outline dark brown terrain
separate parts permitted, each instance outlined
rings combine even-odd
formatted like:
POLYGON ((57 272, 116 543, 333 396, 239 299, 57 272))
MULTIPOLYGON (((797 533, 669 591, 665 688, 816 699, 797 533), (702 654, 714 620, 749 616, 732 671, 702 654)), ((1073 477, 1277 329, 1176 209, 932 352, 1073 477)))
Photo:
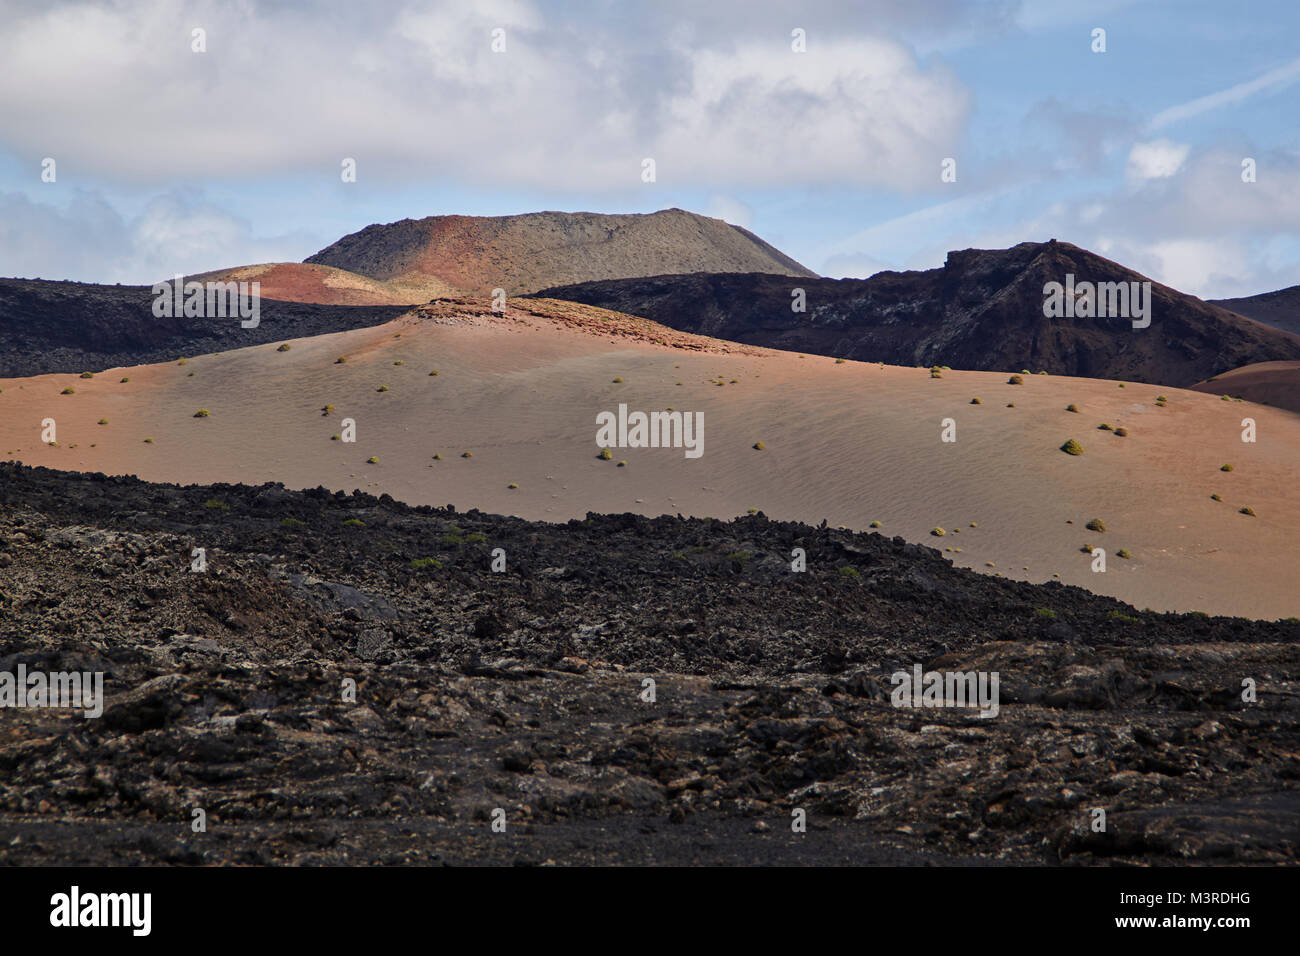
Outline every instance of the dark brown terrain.
POLYGON ((1300 334, 1300 285, 1247 297, 1218 300, 1210 300, 1212 304, 1237 313, 1262 323, 1293 333, 1300 334))
POLYGON ((176 358, 382 324, 408 310, 403 306, 386 305, 366 306, 323 305, 262 299, 259 327, 244 329, 239 318, 154 317, 152 310, 154 298, 150 286, 101 285, 75 282, 0 278, 0 377, 16 377, 59 372, 74 373, 172 360, 176 358))
POLYGON ((1043 285, 1073 272, 1078 282, 1146 281, 1140 274, 1071 244, 1025 242, 1006 250, 951 251, 943 268, 916 272, 882 272, 868 279, 797 279, 773 275, 668 275, 584 283, 546 289, 537 295, 580 302, 647 318, 681 330, 761 346, 890 364, 995 371, 1044 370, 1054 374, 1186 386, 1240 366, 1257 362, 1300 359, 1300 336, 1261 324, 1154 282, 1152 286, 1153 310, 1150 328, 1134 329, 1129 318, 1045 318, 1043 285), (792 312, 792 290, 805 289, 807 312, 792 312))
POLYGON ((102 717, 27 708, 0 713, 0 861, 18 863, 271 863, 544 862, 1181 864, 1297 862, 1300 842, 1300 623, 1147 613, 1076 588, 1015 582, 955 568, 937 551, 890 538, 750 517, 730 522, 610 515, 556 525, 402 504, 387 497, 229 485, 180 487, 0 464, 0 669, 103 670, 109 702, 102 717), (891 707, 888 675, 917 663, 932 669, 999 671, 1001 714, 891 707), (488 821, 496 807, 505 810, 508 831, 494 834, 488 821), (792 548, 807 549, 807 571, 790 571, 792 548), (190 572, 194 547, 207 548, 207 571, 190 572), (807 810, 808 833, 791 833, 793 810, 807 810), (1091 830, 1092 808, 1107 810, 1106 832, 1091 830), (1242 702, 1243 679, 1257 681, 1258 702, 1242 702), (207 832, 191 832, 193 809, 206 810, 207 832), (489 570, 494 548, 505 549, 506 571, 489 570), (641 699, 647 677, 657 684, 654 703, 641 699))
POLYGON ((745 229, 679 209, 669 209, 646 215, 543 212, 501 217, 437 216, 371 225, 340 240, 304 260, 380 280, 416 281, 433 279, 466 293, 489 296, 498 286, 511 295, 535 292, 545 287, 585 281, 684 272, 739 273, 751 272, 813 277, 812 272, 745 229))

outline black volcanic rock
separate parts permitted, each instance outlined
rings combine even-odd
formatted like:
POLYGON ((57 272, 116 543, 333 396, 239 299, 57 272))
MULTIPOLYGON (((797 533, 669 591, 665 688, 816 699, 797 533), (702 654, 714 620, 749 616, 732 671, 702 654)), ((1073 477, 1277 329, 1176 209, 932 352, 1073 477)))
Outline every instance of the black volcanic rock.
POLYGON ((104 672, 105 716, 44 709, 6 709, 0 757, 0 863, 592 863, 1297 863, 1300 798, 1300 623, 1149 613, 1073 587, 1015 582, 953 567, 940 553, 893 538, 749 517, 729 521, 597 514, 561 525, 401 504, 387 497, 232 485, 177 486, 0 464, 0 666, 104 672), (893 707, 891 673, 913 667, 1000 674, 1000 713, 986 720, 966 709, 893 707), (506 811, 508 837, 494 834, 486 822, 497 807, 506 811), (807 571, 793 574, 787 561, 794 546, 806 549, 807 571), (792 810, 807 812, 807 834, 791 840, 792 810), (207 570, 191 572, 191 548, 207 548, 207 570), (207 811, 207 833, 189 829, 194 807, 207 811), (507 571, 491 572, 491 549, 507 551, 507 571), (1108 810, 1108 830, 1092 831, 1093 807, 1108 810), (1258 681, 1256 701, 1242 701, 1242 677, 1258 681))
POLYGON ((1043 315, 1044 285, 1073 274, 1077 282, 1146 281, 1142 275, 1069 243, 1023 243, 1006 250, 951 251, 942 269, 880 273, 868 279, 801 279, 770 275, 722 275, 701 273, 583 283, 547 289, 536 295, 594 305, 648 318, 674 328, 755 345, 891 364, 1005 371, 1019 370, 1185 386, 1230 369, 1259 361, 1300 359, 1300 337, 1259 324, 1154 282, 1151 327, 1135 330, 1129 318, 1048 318, 1043 315), (792 312, 792 291, 805 290, 806 313, 792 312))
POLYGON ((176 358, 382 324, 410 309, 403 306, 335 306, 261 299, 259 327, 244 329, 237 318, 158 318, 153 315, 154 297, 149 286, 127 286, 24 279, 0 279, 0 378, 53 373, 70 373, 172 360, 176 358))

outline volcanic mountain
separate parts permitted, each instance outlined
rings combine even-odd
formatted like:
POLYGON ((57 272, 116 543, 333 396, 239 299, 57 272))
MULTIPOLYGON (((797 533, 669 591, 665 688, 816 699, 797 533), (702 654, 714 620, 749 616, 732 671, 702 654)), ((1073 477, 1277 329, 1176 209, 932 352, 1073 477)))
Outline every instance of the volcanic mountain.
POLYGON ((1231 299, 1211 300, 1211 304, 1230 310, 1264 324, 1300 335, 1300 285, 1252 296, 1231 299))
POLYGON ((675 208, 648 214, 610 215, 587 213, 542 212, 502 217, 438 216, 367 226, 307 258, 306 263, 330 266, 373 279, 406 282, 436 280, 468 293, 489 294, 498 287, 513 295, 562 284, 683 272, 736 273, 764 273, 811 278, 817 275, 743 228, 675 208))
POLYGON ((1151 283, 1151 326, 1137 329, 1129 318, 1049 318, 1044 315, 1045 284, 1055 282, 1144 282, 1146 277, 1077 246, 1055 241, 1022 244, 1003 250, 951 251, 943 267, 926 271, 882 272, 868 279, 814 279, 772 275, 666 275, 582 283, 547 289, 537 295, 589 304, 649 318, 678 329, 761 346, 890 364, 1007 371, 1025 368, 1058 374, 1186 386, 1242 365, 1263 361, 1300 359, 1300 339, 1155 282, 1151 283), (799 289, 806 298, 806 312, 795 311, 799 289))

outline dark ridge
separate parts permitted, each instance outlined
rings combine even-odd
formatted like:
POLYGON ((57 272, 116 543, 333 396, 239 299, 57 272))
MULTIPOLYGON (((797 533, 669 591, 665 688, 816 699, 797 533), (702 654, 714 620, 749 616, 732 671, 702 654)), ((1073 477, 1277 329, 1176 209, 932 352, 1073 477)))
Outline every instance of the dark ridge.
POLYGON ((644 317, 677 329, 765 347, 906 366, 945 365, 960 369, 1038 372, 1183 386, 1249 363, 1300 358, 1300 336, 1274 329, 1154 282, 1151 327, 1134 330, 1130 318, 1045 318, 1043 286, 1072 272, 1079 282, 1147 281, 1142 275, 1071 244, 1054 242, 1022 244, 1003 250, 951 251, 943 268, 924 271, 882 272, 868 279, 795 278, 762 274, 682 274, 573 284, 545 289, 536 295, 575 301, 644 317), (800 288, 806 293, 806 313, 792 311, 792 292, 800 288))
POLYGON ((259 327, 242 329, 239 318, 158 318, 152 313, 154 298, 150 286, 114 286, 46 280, 0 279, 0 377, 16 377, 52 373, 75 373, 173 360, 182 357, 378 325, 410 310, 405 306, 334 306, 261 299, 259 327))
POLYGON ((1273 327, 1295 334, 1300 334, 1300 285, 1247 297, 1216 300, 1208 300, 1212 304, 1273 327))

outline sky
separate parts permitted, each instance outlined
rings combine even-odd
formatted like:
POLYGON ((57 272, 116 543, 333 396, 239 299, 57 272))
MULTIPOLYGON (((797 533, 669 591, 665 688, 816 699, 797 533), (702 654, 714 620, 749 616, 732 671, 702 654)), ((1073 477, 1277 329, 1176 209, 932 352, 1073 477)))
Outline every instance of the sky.
POLYGON ((677 206, 744 226, 820 274, 841 277, 941 266, 949 249, 994 248, 1055 238, 1087 248, 1204 299, 1247 295, 1300 284, 1300 4, 1291 0, 823 0, 745 0, 384 2, 0 0, 0 275, 146 284, 174 275, 267 261, 298 261, 370 223, 443 214, 500 215, 546 210, 636 213, 677 206))

